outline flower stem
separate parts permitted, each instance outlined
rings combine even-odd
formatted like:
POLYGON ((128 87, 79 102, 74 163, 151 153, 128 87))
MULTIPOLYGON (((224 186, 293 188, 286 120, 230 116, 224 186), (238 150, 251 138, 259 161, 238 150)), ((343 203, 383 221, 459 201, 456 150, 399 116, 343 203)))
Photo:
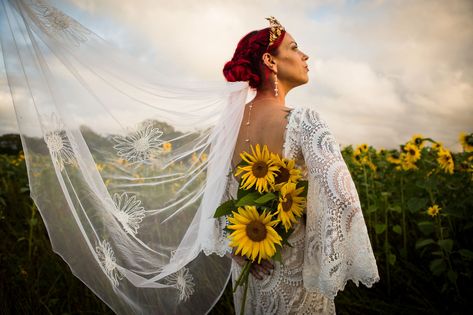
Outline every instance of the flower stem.
POLYGON ((406 210, 404 206, 404 184, 403 175, 401 172, 400 181, 401 201, 402 222, 403 247, 406 256, 405 257, 407 260, 407 235, 406 218, 406 214, 405 212, 406 210))
MULTIPOLYGON (((244 289, 243 298, 240 311, 240 315, 242 315, 244 314, 246 301, 248 286, 248 277, 249 273, 247 273, 247 274, 244 281, 244 289)), ((249 271, 249 268, 248 269, 249 271)))
MULTIPOLYGON (((368 188, 367 177, 365 166, 366 165, 362 164, 363 169, 364 183, 365 189, 366 201, 367 209, 369 210, 370 207, 369 196, 368 188)), ((368 216, 368 226, 373 227, 371 216, 372 215, 371 212, 368 216)), ((376 224, 376 211, 374 214, 375 218, 374 220, 376 224)), ((375 240, 377 244, 377 239, 376 239, 375 240)), ((376 234, 375 233, 375 239, 376 238, 376 234)), ((373 239, 371 236, 369 237, 372 239, 373 239)))
POLYGON ((248 260, 243 267, 238 278, 235 283, 235 287, 234 288, 233 293, 235 293, 237 289, 240 285, 242 285, 245 280, 245 278, 247 279, 249 274, 249 270, 251 266, 251 261, 248 260))
POLYGON ((387 201, 387 197, 385 197, 384 200, 385 222, 384 222, 386 227, 385 231, 385 235, 384 246, 385 252, 386 266, 387 282, 388 296, 391 296, 391 290, 390 275, 389 260, 390 254, 389 250, 388 233, 388 211, 387 207, 388 207, 387 201))

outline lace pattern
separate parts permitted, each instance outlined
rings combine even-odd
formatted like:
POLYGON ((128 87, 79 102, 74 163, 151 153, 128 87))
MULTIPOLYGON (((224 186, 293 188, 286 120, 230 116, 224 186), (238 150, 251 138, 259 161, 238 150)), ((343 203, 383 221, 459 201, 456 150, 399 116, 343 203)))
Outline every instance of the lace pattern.
MULTIPOLYGON (((227 233, 224 229, 228 222, 225 216, 217 219, 213 219, 213 230, 212 228, 213 237, 206 238, 204 244, 202 245, 204 254, 208 256, 214 253, 222 257, 232 252, 227 235, 227 233)), ((231 189, 232 181, 229 179, 233 177, 230 168, 227 177, 225 190, 220 204, 230 199, 231 197, 230 193, 231 189)))
POLYGON ((307 214, 306 243, 303 274, 304 280, 304 285, 307 289, 317 291, 333 299, 339 290, 343 290, 347 281, 351 279, 357 286, 359 281, 369 287, 379 279, 378 271, 363 216, 357 191, 348 169, 344 161, 338 144, 329 129, 326 123, 317 112, 311 109, 306 109, 302 114, 300 129, 300 138, 302 151, 308 171, 309 188, 307 204, 307 214))

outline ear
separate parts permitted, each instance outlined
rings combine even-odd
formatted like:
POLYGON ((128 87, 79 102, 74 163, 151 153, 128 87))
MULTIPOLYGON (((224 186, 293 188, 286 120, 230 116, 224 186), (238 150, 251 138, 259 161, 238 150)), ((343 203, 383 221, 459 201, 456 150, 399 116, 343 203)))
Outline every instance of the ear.
POLYGON ((262 60, 264 65, 269 68, 270 71, 277 73, 277 63, 274 56, 273 56, 269 53, 265 52, 262 56, 262 60))

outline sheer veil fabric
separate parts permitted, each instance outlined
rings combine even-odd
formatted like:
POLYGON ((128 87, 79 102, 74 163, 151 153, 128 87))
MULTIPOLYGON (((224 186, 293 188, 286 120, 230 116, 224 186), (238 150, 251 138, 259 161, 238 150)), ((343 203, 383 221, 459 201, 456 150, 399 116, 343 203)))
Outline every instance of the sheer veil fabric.
MULTIPOLYGON (((230 276, 231 260, 224 255, 230 251, 223 227, 226 222, 212 218, 214 211, 223 200, 233 154, 246 103, 255 94, 247 82, 170 82, 157 71, 141 65, 44 0, 0 0, 1 49, 26 159, 31 194, 45 223, 54 251, 66 261, 74 274, 80 279, 117 314, 205 314, 216 304, 230 276)), ((307 165, 314 173, 309 186, 309 205, 318 212, 307 238, 310 242, 305 255, 304 286, 333 298, 349 278, 370 285, 379 278, 354 186, 342 157, 326 126, 317 114, 309 110, 301 125, 299 149, 303 147, 307 165), (333 232, 333 224, 351 205, 358 210, 349 220, 356 228, 344 238, 333 232), (328 185, 339 182, 331 178, 342 178, 342 185, 328 185), (361 244, 366 251, 354 252, 361 244)))
POLYGON ((213 218, 213 213, 220 203, 246 101, 252 94, 246 82, 170 82, 157 73, 138 64, 70 17, 43 0, 2 0, 0 7, 1 44, 8 82, 17 117, 27 164, 31 194, 46 225, 54 251, 66 261, 74 274, 118 314, 154 314, 158 313, 203 314, 209 311, 220 297, 230 274, 230 259, 223 257, 229 247, 225 238, 220 237, 220 223, 213 218))

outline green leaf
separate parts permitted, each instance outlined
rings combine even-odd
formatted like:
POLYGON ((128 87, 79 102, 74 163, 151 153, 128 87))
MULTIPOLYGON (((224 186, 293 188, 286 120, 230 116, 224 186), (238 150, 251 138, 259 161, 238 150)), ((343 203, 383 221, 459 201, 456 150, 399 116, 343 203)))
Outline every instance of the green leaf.
POLYGON ((373 204, 369 206, 367 212, 367 214, 373 213, 377 211, 378 209, 377 205, 373 204))
POLYGON ((237 201, 235 205, 235 206, 239 207, 247 205, 255 205, 255 200, 259 198, 261 195, 257 192, 253 192, 246 195, 242 198, 238 200, 237 201))
POLYGON ((418 222, 418 225, 417 223, 419 229, 423 234, 427 236, 428 235, 432 234, 434 230, 433 222, 431 221, 420 221, 422 222, 418 222))
POLYGON ((25 192, 29 192, 30 191, 29 187, 21 187, 20 190, 21 193, 25 192))
POLYGON ((396 206, 388 207, 388 210, 399 213, 403 212, 402 211, 401 207, 398 205, 394 205, 396 206))
POLYGON ((235 201, 231 199, 223 203, 218 207, 217 208, 214 214, 214 218, 217 218, 226 215, 230 215, 235 208, 235 201))
POLYGON ((383 191, 382 193, 381 191, 381 196, 387 198, 393 194, 391 192, 387 192, 383 191))
POLYGON ((446 269, 446 265, 445 261, 441 258, 439 258, 431 261, 429 265, 429 269, 431 270, 433 274, 437 276, 443 273, 446 269))
POLYGON ((299 180, 299 181, 296 186, 296 188, 304 187, 304 190, 299 196, 306 198, 307 198, 308 188, 308 181, 306 180, 299 180))
POLYGON ((456 283, 457 277, 458 279, 458 274, 454 271, 453 270, 449 270, 447 274, 447 276, 450 281, 450 282, 455 283, 456 283))
POLYGON ((282 262, 281 251, 280 253, 280 248, 278 247, 275 253, 272 258, 273 258, 274 261, 277 261, 281 263, 282 262))
POLYGON ((436 242, 432 239, 425 239, 421 240, 418 240, 416 243, 415 248, 418 249, 426 246, 432 244, 433 244, 436 242))
POLYGON ((376 224, 375 226, 375 230, 376 234, 380 234, 384 232, 386 229, 386 224, 376 224))
POLYGON ((388 261, 390 265, 394 265, 396 261, 396 255, 395 255, 391 253, 390 253, 388 257, 388 261))
MULTIPOLYGON (((239 200, 243 198, 245 196, 252 192, 251 190, 244 189, 239 186, 237 193, 237 200, 239 200)), ((241 182, 240 183, 241 185, 241 182)))
POLYGON ((427 187, 425 181, 418 179, 420 180, 415 181, 417 182, 415 183, 417 187, 421 188, 425 188, 427 187))
POLYGON ((394 225, 392 228, 393 232, 397 233, 398 234, 402 234, 401 226, 399 225, 394 225))
POLYGON ((446 239, 444 240, 439 240, 438 243, 439 246, 448 252, 452 252, 451 251, 453 247, 453 243, 454 243, 452 239, 446 239))
POLYGON ((429 199, 425 198, 411 197, 413 198, 409 198, 407 202, 407 206, 410 212, 412 213, 416 213, 420 211, 422 209, 426 208, 426 207, 428 200, 429 199))
POLYGON ((269 201, 276 199, 276 195, 273 195, 275 194, 269 192, 259 198, 255 200, 255 204, 256 203, 260 205, 267 203, 269 201))
POLYGON ((469 260, 473 259, 473 252, 471 250, 465 249, 461 249, 457 252, 459 252, 461 256, 462 256, 468 260, 469 260))

